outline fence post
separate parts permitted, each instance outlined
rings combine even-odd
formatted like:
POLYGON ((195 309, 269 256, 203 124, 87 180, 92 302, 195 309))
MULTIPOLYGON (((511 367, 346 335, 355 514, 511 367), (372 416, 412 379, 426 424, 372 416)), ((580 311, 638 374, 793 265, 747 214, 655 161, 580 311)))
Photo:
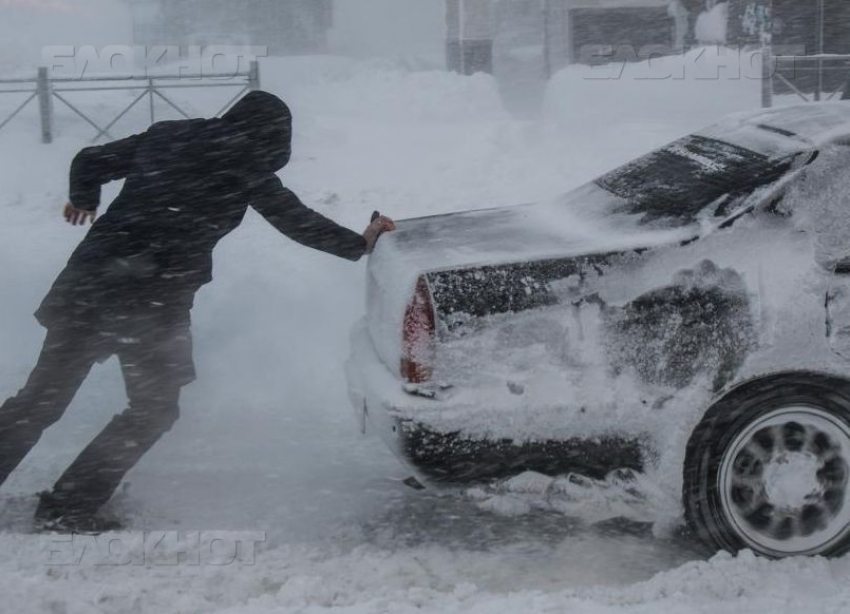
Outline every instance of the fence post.
POLYGON ((155 116, 154 93, 154 88, 153 79, 148 79, 149 108, 150 116, 150 123, 153 124, 155 123, 155 116))
POLYGON ((824 63, 822 58, 825 48, 824 44, 825 32, 825 4, 824 0, 818 0, 818 15, 817 19, 818 35, 818 47, 817 52, 819 56, 817 68, 818 73, 817 82, 817 89, 815 93, 815 102, 821 102, 824 85, 824 63))
POLYGON ((53 137, 53 109, 51 85, 47 67, 39 67, 36 88, 39 104, 42 138, 42 142, 46 144, 52 143, 53 137))
POLYGON ((248 86, 251 91, 256 91, 261 89, 260 80, 259 60, 252 60, 250 64, 249 74, 248 81, 248 86))
POLYGON ((766 45, 762 47, 762 101, 762 108, 771 108, 773 104, 774 90, 774 72, 776 68, 775 60, 772 51, 772 46, 766 45))

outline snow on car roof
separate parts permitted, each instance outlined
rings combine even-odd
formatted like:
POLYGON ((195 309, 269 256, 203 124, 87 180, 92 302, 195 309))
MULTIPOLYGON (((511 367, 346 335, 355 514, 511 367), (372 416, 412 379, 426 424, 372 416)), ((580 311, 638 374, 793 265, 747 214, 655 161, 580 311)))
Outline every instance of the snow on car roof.
POLYGON ((805 146, 816 147, 841 137, 850 135, 850 101, 812 103, 781 107, 727 116, 716 124, 695 134, 721 140, 765 154, 789 152, 796 147, 805 146))

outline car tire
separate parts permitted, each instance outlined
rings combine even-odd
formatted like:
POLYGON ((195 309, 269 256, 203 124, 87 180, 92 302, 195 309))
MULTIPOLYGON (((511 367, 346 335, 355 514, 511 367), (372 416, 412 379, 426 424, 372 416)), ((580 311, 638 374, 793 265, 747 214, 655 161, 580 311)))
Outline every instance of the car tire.
POLYGON ((801 555, 836 556, 850 549, 850 382, 837 377, 807 372, 794 372, 753 380, 733 389, 710 408, 688 442, 684 470, 683 500, 686 518, 691 529, 710 546, 734 552, 748 548, 761 555, 773 558, 801 555))

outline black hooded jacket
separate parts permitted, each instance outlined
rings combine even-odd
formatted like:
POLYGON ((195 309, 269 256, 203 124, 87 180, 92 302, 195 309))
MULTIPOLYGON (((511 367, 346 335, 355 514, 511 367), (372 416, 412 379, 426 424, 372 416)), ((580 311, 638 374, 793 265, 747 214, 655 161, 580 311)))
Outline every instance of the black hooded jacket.
POLYGON ((354 261, 366 252, 365 238, 306 207, 295 194, 283 186, 275 173, 288 163, 291 149, 291 112, 282 100, 266 92, 251 92, 220 119, 203 119, 155 123, 144 133, 101 146, 85 148, 73 159, 70 177, 70 200, 75 208, 94 211, 99 207, 101 186, 110 181, 126 178, 122 191, 88 232, 35 314, 43 326, 80 325, 118 332, 135 319, 169 317, 189 311, 196 291, 212 279, 212 250, 218 242, 241 223, 249 204, 282 233, 304 245, 354 261))

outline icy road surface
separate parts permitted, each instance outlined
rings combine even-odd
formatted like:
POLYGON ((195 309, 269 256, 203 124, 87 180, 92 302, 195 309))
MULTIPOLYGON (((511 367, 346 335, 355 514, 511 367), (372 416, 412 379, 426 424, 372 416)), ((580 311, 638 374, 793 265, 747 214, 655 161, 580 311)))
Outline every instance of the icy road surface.
MULTIPOLYGON (((400 483, 408 474, 375 438, 360 438, 347 401, 342 366, 348 352, 348 329, 363 313, 363 267, 300 248, 284 239, 253 214, 216 251, 215 282, 200 293, 193 313, 199 380, 184 391, 181 420, 129 476, 128 484, 110 506, 130 523, 131 531, 114 535, 117 552, 103 554, 104 541, 70 544, 54 537, 28 534, 34 492, 48 488, 71 459, 125 402, 116 362, 97 368, 62 421, 50 431, 0 492, 0 611, 75 614, 139 612, 262 614, 274 612, 538 612, 637 613, 850 611, 850 559, 771 561, 706 552, 676 537, 676 533, 623 522, 591 523, 611 513, 592 488, 579 500, 554 502, 502 489, 439 495, 410 491, 400 483), (139 567, 119 550, 155 530, 264 535, 250 560, 224 565, 151 556, 139 567)), ((757 81, 696 79, 695 72, 713 69, 703 58, 682 81, 601 80, 573 68, 554 78, 541 118, 518 120, 506 113, 489 77, 466 79, 437 72, 414 72, 392 65, 307 58, 264 63, 264 86, 291 102, 296 120, 295 157, 282 179, 313 207, 359 230, 373 209, 398 217, 548 199, 618 164, 728 113, 758 105, 757 81)), ((70 158, 90 137, 88 127, 59 108, 57 143, 40 146, 35 115, 27 114, 0 133, 0 397, 14 393, 31 368, 44 334, 30 315, 82 234, 60 220, 70 158)), ((104 119, 113 117, 129 100, 121 94, 78 100, 104 119)), ((214 111, 220 100, 182 97, 199 116, 214 111)), ((124 134, 144 126, 144 108, 121 125, 124 134)), ((660 61, 651 70, 671 70, 660 61)))

